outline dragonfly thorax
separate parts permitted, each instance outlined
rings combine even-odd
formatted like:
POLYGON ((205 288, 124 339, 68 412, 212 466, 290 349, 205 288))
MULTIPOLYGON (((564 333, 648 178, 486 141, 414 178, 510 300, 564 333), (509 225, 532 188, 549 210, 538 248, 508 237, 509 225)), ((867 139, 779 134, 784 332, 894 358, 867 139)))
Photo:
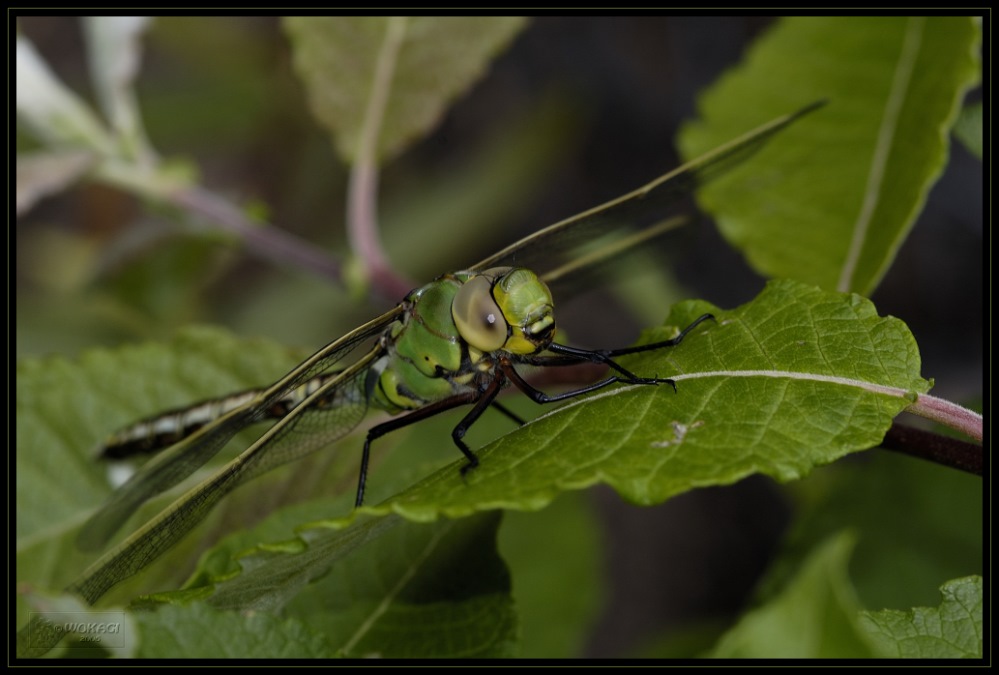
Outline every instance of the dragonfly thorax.
POLYGON ((467 271, 444 275, 411 293, 403 303, 405 313, 387 329, 381 341, 385 356, 373 365, 368 375, 367 386, 373 406, 395 413, 420 407, 462 392, 481 388, 492 379, 501 353, 520 356, 539 353, 550 345, 555 333, 552 298, 547 286, 529 269, 497 266, 481 272, 467 271))
POLYGON ((525 268, 507 267, 495 267, 470 276, 456 293, 452 307, 454 322, 462 338, 478 351, 486 353, 502 350, 519 355, 533 354, 544 350, 554 337, 555 327, 552 296, 548 288, 535 273, 525 268))

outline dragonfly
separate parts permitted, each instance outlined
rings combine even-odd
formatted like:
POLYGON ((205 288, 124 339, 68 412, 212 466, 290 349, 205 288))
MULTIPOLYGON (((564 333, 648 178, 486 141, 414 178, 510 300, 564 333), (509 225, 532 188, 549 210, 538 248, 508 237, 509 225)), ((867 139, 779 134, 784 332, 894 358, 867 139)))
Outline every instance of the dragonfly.
POLYGON ((391 418, 368 429, 361 455, 354 506, 363 506, 372 443, 386 434, 454 408, 471 406, 450 434, 464 461, 459 472, 463 476, 480 464, 477 454, 462 440, 469 428, 491 407, 523 425, 524 421, 496 400, 501 391, 512 386, 540 405, 563 401, 616 384, 676 387, 672 379, 637 375, 618 363, 618 357, 676 346, 710 315, 701 316, 671 339, 620 349, 588 350, 557 343, 553 288, 584 266, 653 237, 664 222, 622 238, 596 255, 559 265, 552 252, 570 250, 609 233, 622 232, 641 215, 663 211, 759 150, 771 137, 825 103, 821 101, 771 121, 621 197, 540 230, 461 271, 448 273, 414 290, 387 312, 324 346, 273 385, 179 409, 140 421, 110 437, 102 452, 106 458, 156 452, 84 525, 77 540, 83 548, 103 547, 143 502, 179 484, 210 460, 240 431, 259 422, 275 420, 250 447, 189 491, 96 562, 72 589, 92 603, 119 580, 137 573, 187 533, 229 492, 252 478, 327 445, 351 432, 371 408, 391 414, 391 418), (606 376, 591 384, 553 395, 540 391, 521 374, 524 367, 553 368, 590 363, 607 367, 606 376))

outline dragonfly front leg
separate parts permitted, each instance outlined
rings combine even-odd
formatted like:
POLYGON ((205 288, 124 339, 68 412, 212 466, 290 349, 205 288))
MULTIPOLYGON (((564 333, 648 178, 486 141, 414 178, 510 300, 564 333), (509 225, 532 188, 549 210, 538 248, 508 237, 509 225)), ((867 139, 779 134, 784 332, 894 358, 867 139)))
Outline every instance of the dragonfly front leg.
MULTIPOLYGON (((524 393, 536 403, 543 404, 561 401, 594 391, 616 383, 649 385, 670 384, 676 390, 675 384, 672 380, 664 378, 640 378, 621 368, 624 375, 614 375, 592 384, 578 389, 553 395, 547 394, 528 383, 514 368, 511 362, 503 362, 501 367, 506 376, 524 393)), ((570 365, 567 361, 549 365, 570 365)), ((533 365, 543 365, 533 360, 529 362, 533 365)))
POLYGON ((669 340, 633 347, 611 350, 607 350, 599 352, 608 357, 612 357, 619 356, 675 346, 681 343, 686 336, 688 334, 701 323, 707 320, 714 320, 715 318, 712 314, 706 313, 696 319, 686 327, 675 337, 669 340))
MULTIPOLYGON (((668 383, 676 387, 672 380, 661 378, 642 378, 629 371, 609 357, 607 351, 592 351, 553 343, 547 347, 549 351, 557 352, 555 356, 537 356, 523 359, 519 362, 534 366, 545 367, 554 367, 575 366, 587 363, 606 365, 620 374, 601 381, 576 393, 585 393, 616 382, 631 384, 659 384, 668 383)), ((538 402, 545 403, 560 399, 554 398, 543 400, 536 400, 531 392, 539 392, 533 387, 528 385, 529 389, 519 388, 538 402)))
POLYGON ((688 334, 701 323, 707 320, 714 320, 714 316, 710 314, 703 314, 681 331, 678 335, 671 339, 638 346, 609 350, 587 350, 554 343, 548 347, 548 351, 557 354, 561 358, 547 357, 537 357, 528 361, 535 365, 551 366, 570 365, 580 362, 602 363, 607 365, 628 378, 639 379, 633 374, 615 362, 614 357, 655 350, 679 345, 688 334))
POLYGON ((546 367, 575 365, 581 363, 603 364, 618 372, 618 376, 606 379, 589 387, 569 393, 575 395, 588 392, 616 382, 631 384, 657 384, 668 383, 676 389, 675 383, 669 379, 655 377, 642 379, 616 362, 613 357, 637 353, 676 346, 699 324, 715 317, 710 314, 703 314, 684 329, 675 337, 668 340, 632 347, 609 350, 587 350, 554 343, 547 348, 555 356, 539 356, 523 360, 525 362, 534 365, 546 367))

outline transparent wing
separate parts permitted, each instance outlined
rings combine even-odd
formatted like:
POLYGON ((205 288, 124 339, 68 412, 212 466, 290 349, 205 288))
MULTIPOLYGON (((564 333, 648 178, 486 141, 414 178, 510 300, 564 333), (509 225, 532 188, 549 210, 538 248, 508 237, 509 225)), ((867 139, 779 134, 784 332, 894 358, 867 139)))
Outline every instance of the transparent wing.
POLYGON ((214 506, 240 484, 280 464, 297 458, 347 434, 362 418, 367 408, 365 376, 372 362, 381 356, 379 350, 371 350, 356 362, 326 383, 261 436, 255 443, 209 478, 185 494, 134 533, 120 545, 103 556, 69 589, 92 602, 121 580, 138 572, 181 538, 206 516, 214 506))
MULTIPOLYGON (((552 273, 564 274, 566 259, 581 259, 580 250, 594 242, 606 242, 607 250, 615 255, 621 250, 612 243, 617 238, 629 236, 629 229, 642 224, 640 219, 654 217, 654 223, 630 240, 629 246, 634 246, 660 233, 669 208, 677 204, 697 188, 739 164, 764 146, 771 137, 801 117, 824 105, 825 101, 819 101, 791 114, 777 118, 623 196, 547 227, 509 246, 470 268, 478 270, 507 265, 529 267, 544 278, 552 273)), ((592 251, 582 256, 591 258, 600 254, 592 251)))
MULTIPOLYGON (((311 379, 337 368, 354 349, 378 335, 404 311, 400 306, 325 346, 276 383, 243 405, 223 415, 149 461, 110 497, 109 501, 86 522, 78 536, 78 544, 82 549, 92 550, 102 547, 135 511, 146 500, 178 484, 216 455, 235 434, 248 426, 272 416, 273 407, 311 379)), ((243 481, 251 467, 261 471, 303 454, 347 433, 359 422, 367 406, 355 376, 360 374, 354 365, 327 381, 272 428, 264 437, 286 439, 294 428, 303 427, 294 435, 302 447, 289 448, 286 442, 276 442, 268 450, 274 456, 260 459, 240 470, 235 478, 243 481)), ((357 363, 368 363, 373 358, 376 348, 357 363)))

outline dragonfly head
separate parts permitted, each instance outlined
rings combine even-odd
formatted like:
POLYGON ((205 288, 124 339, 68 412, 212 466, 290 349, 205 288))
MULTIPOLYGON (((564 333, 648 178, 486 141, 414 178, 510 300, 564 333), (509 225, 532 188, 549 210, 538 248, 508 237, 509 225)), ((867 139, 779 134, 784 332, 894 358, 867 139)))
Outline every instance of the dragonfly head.
POLYGON ((452 314, 461 336, 473 347, 485 353, 502 349, 515 354, 533 354, 545 349, 554 337, 555 325, 551 292, 535 273, 524 268, 499 267, 489 269, 469 279, 457 292, 452 307, 452 314))

